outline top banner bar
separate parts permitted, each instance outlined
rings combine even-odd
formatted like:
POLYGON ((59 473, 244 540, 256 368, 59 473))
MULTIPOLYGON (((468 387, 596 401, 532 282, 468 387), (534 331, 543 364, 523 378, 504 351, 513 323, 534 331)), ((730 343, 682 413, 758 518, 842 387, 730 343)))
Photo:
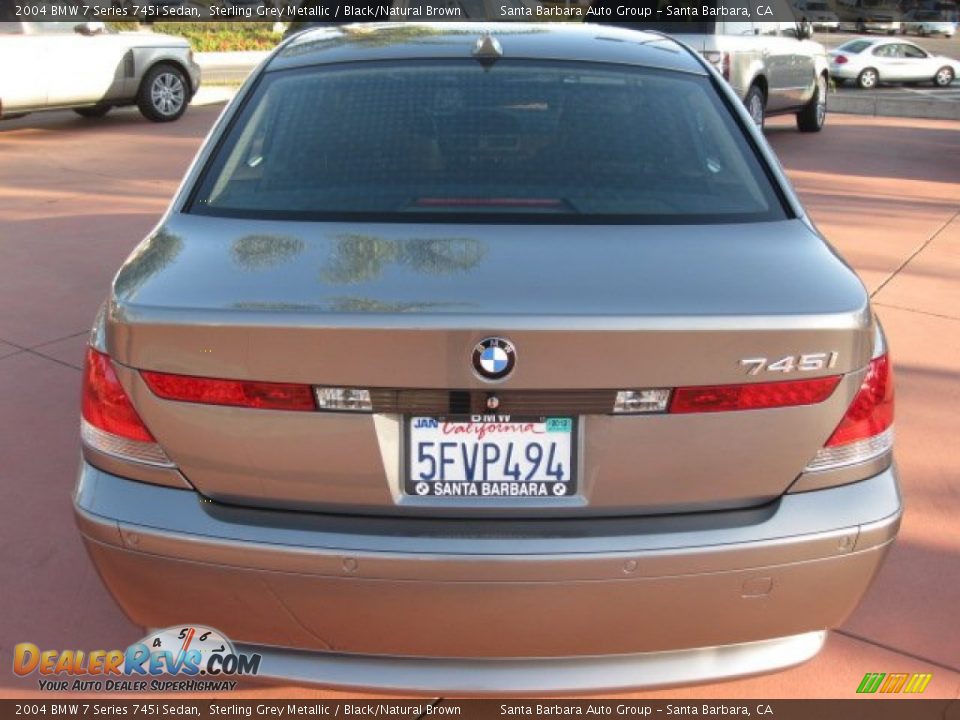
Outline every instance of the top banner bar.
POLYGON ((698 33, 713 32, 718 21, 753 23, 756 27, 741 26, 736 32, 749 33, 769 32, 770 28, 759 23, 793 23, 802 21, 787 0, 577 0, 365 0, 128 0, 81 0, 77 2, 41 0, 0 0, 0 34, 30 30, 16 25, 25 23, 156 22, 298 22, 320 26, 360 22, 511 21, 529 22, 576 21, 635 26, 639 29, 655 29, 673 32, 698 33))

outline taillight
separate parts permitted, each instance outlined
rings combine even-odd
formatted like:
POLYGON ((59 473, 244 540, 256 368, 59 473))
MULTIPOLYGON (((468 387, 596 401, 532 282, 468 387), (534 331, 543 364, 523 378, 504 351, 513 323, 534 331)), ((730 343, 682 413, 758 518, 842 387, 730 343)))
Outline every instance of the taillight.
POLYGON ((840 380, 839 375, 829 377, 792 381, 732 385, 683 387, 675 389, 669 408, 669 413, 691 413, 718 412, 786 407, 819 403, 827 399, 834 391, 840 380))
POLYGON ((846 56, 842 55, 837 55, 834 59, 835 64, 836 64, 840 65, 845 64, 848 62, 848 58, 846 56))
POLYGON ((160 398, 184 402, 276 410, 301 411, 313 411, 317 409, 312 386, 299 384, 218 379, 147 371, 141 371, 141 375, 152 392, 160 398))
POLYGON ((172 466, 171 462, 140 418, 128 397, 116 374, 109 356, 89 346, 86 353, 83 379, 81 435, 85 444, 98 451, 125 459, 153 465, 172 466))
POLYGON ((872 359, 859 389, 841 421, 825 445, 807 467, 807 471, 824 470, 864 462, 888 452, 892 448, 893 438, 894 396, 892 367, 887 353, 872 359))
POLYGON ((730 80, 730 54, 726 52, 714 51, 704 51, 703 55, 718 71, 726 80, 730 80))

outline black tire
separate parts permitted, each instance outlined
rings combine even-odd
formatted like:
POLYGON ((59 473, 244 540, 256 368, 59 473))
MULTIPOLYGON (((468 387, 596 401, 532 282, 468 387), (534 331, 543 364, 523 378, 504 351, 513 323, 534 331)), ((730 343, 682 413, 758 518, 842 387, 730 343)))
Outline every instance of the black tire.
POLYGON ((744 100, 744 104, 747 110, 754 122, 760 130, 763 130, 765 119, 765 104, 766 100, 764 92, 757 84, 753 84, 750 88, 744 100))
POLYGON ((91 107, 74 108, 74 112, 84 118, 102 118, 109 112, 110 108, 109 106, 95 106, 91 107))
POLYGON ((144 117, 155 122, 169 122, 179 119, 185 112, 191 97, 189 81, 183 71, 171 64, 160 63, 149 70, 141 83, 137 96, 137 105, 144 117))
POLYGON ((864 34, 867 32, 866 29, 865 24, 861 21, 857 21, 856 26, 856 32, 860 34, 864 34))
POLYGON ((815 92, 809 103, 796 116, 798 129, 802 132, 819 132, 825 124, 827 109, 827 79, 825 75, 821 75, 817 79, 815 92))
POLYGON ((879 75, 877 70, 873 68, 865 68, 859 75, 857 79, 858 86, 862 89, 875 89, 879 84, 879 75))
POLYGON ((933 79, 934 85, 941 88, 949 87, 953 83, 954 77, 954 71, 948 66, 944 66, 938 70, 933 79))

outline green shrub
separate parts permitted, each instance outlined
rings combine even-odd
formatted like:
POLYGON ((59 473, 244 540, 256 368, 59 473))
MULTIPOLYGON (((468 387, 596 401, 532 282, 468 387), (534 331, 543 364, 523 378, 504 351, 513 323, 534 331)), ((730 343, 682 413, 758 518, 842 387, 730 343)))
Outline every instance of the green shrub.
MULTIPOLYGON (((273 22, 158 22, 151 26, 154 32, 185 37, 195 51, 229 51, 252 50, 271 50, 277 43, 280 37, 273 32, 273 22)), ((115 30, 136 30, 139 24, 132 22, 112 22, 108 25, 115 30)))

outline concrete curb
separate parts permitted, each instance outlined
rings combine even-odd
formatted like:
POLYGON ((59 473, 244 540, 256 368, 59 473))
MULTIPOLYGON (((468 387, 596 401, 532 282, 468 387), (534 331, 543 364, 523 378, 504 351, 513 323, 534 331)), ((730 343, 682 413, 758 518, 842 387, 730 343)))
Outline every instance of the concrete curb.
POLYGON ((191 101, 191 106, 198 107, 226 103, 232 100, 238 90, 238 87, 220 86, 201 86, 201 87, 191 101))
POLYGON ((229 52, 196 52, 194 56, 196 61, 204 70, 209 69, 228 67, 232 68, 245 67, 249 71, 267 57, 271 51, 233 51, 229 52))
POLYGON ((236 51, 234 52, 197 52, 194 56, 197 63, 201 68, 203 81, 207 83, 241 83, 260 62, 269 55, 270 51, 236 51))
POLYGON ((828 98, 828 111, 833 112, 874 116, 953 120, 960 120, 960 102, 943 100, 914 98, 908 99, 890 99, 879 97, 849 97, 845 94, 833 93, 828 98))

